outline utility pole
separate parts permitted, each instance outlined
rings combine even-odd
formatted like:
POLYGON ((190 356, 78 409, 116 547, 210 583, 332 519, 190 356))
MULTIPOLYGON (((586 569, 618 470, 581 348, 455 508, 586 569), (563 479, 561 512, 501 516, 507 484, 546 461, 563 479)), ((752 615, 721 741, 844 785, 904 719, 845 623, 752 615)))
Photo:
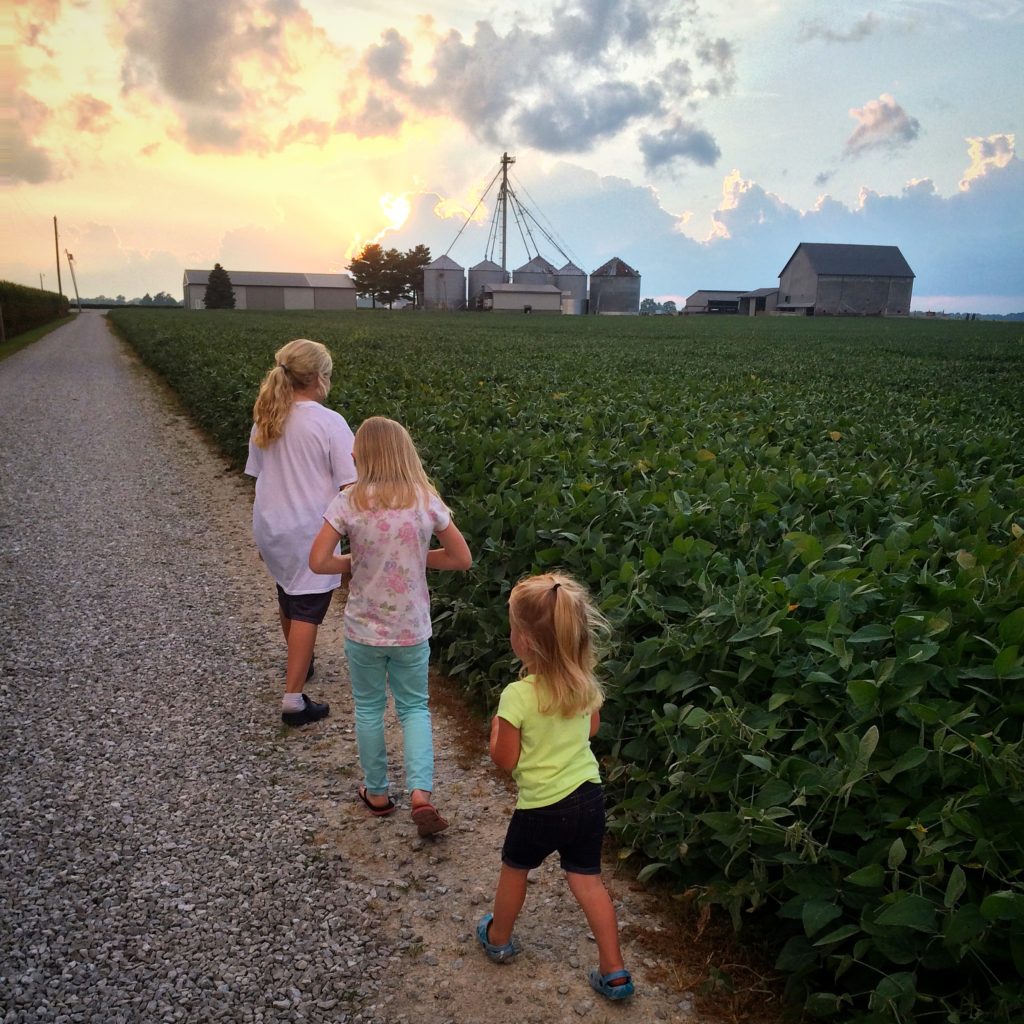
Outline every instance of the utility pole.
POLYGON ((501 160, 502 170, 502 181, 499 193, 499 203, 501 207, 502 237, 502 260, 501 264, 502 270, 506 272, 507 234, 508 177, 508 167, 517 161, 515 157, 510 157, 504 152, 501 160))
POLYGON ((74 286, 76 301, 79 313, 81 313, 81 306, 73 264, 73 256, 66 250, 65 250, 74 286))
POLYGON ((54 228, 55 251, 58 283, 58 292, 61 298, 63 297, 59 255, 59 245, 58 236, 57 217, 53 216, 54 228))
POLYGON ((40 285, 40 291, 45 290, 43 280, 44 276, 42 272, 39 273, 40 285))

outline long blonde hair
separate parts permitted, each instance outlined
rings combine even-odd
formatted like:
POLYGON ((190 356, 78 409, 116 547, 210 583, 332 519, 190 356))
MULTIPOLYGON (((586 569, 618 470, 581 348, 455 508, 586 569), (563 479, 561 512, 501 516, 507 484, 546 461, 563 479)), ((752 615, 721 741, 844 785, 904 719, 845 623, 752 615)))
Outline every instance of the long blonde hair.
POLYGON ((594 672, 610 632, 608 623, 595 606, 586 588, 570 576, 556 573, 525 577, 512 590, 509 600, 509 615, 511 623, 523 637, 530 649, 529 666, 524 665, 523 675, 533 674, 540 693, 539 706, 542 713, 558 713, 566 718, 597 710, 604 701, 603 687, 594 672))
POLYGON ((425 502, 430 494, 437 496, 437 492, 426 473, 414 444, 407 430, 400 423, 382 416, 375 416, 364 420, 356 432, 353 449, 353 457, 356 464, 357 480, 347 491, 351 507, 357 510, 410 508, 425 502))
POLYGON ((305 339, 296 339, 286 344, 275 353, 275 365, 264 377, 252 411, 255 428, 253 440, 257 447, 264 448, 282 435, 285 422, 293 404, 295 391, 317 386, 320 400, 325 399, 330 390, 333 362, 330 353, 322 343, 305 339))

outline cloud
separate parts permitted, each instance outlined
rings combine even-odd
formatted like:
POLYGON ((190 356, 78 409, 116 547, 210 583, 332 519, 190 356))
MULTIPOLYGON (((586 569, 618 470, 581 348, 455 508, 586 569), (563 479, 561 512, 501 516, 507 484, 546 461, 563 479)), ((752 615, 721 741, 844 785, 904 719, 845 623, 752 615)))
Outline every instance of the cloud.
POLYGON ((24 91, 24 70, 15 57, 7 67, 9 94, 14 116, 5 120, 0 130, 0 148, 6 151, 0 164, 0 178, 5 184, 19 182, 38 184, 61 177, 50 153, 36 142, 51 119, 51 111, 47 106, 24 91))
POLYGON ((819 40, 826 42, 843 44, 860 42, 876 33, 881 26, 881 21, 874 13, 870 12, 844 31, 838 31, 830 28, 823 22, 819 20, 801 22, 796 38, 798 42, 804 43, 819 40))
POLYGON ((30 48, 37 48, 50 57, 54 55, 53 50, 44 44, 43 38, 50 27, 55 24, 60 14, 62 0, 30 0, 11 5, 16 37, 21 45, 30 48))
POLYGON ((680 160, 687 160, 702 166, 714 166, 722 154, 713 136, 705 130, 683 120, 677 120, 672 126, 657 133, 647 133, 640 136, 639 144, 647 171, 653 171, 663 166, 673 164, 680 160))
MULTIPOLYGON (((369 92, 380 103, 390 98, 385 127, 397 132, 399 118, 421 114, 452 117, 488 144, 528 145, 549 153, 584 152, 633 126, 645 123, 654 150, 659 131, 671 133, 672 125, 704 97, 729 90, 735 81, 734 52, 728 40, 708 37, 701 29, 694 0, 671 0, 655 7, 640 0, 561 0, 543 20, 516 14, 505 27, 480 19, 468 38, 454 30, 417 40, 426 57, 413 66, 414 43, 393 28, 383 34, 380 43, 363 51, 361 69, 371 84, 369 92), (712 72, 705 81, 695 82, 693 64, 712 72)), ((373 134, 381 130, 377 118, 363 116, 369 110, 364 97, 344 121, 354 130, 373 134)), ((695 127, 691 129, 693 155, 705 156, 714 142, 695 127)))
POLYGON ((284 125, 303 116, 292 117, 291 104, 304 102, 301 75, 337 58, 338 52, 298 0, 237 0, 232 4, 210 4, 202 0, 181 0, 173 5, 160 0, 129 0, 121 15, 125 53, 120 73, 124 92, 145 91, 158 101, 167 101, 178 113, 184 143, 197 151, 211 150, 264 152, 273 149, 284 125))
POLYGON ((113 122, 111 105, 91 95, 79 94, 72 97, 71 102, 71 109, 76 131, 98 134, 102 134, 109 130, 113 122))
POLYGON ((961 191, 969 190, 973 181, 982 178, 992 170, 1006 167, 1015 157, 1015 134, 996 134, 985 138, 979 137, 968 138, 968 151, 971 162, 959 184, 961 191))
POLYGON ((878 100, 871 100, 861 108, 851 108, 849 113, 859 124, 847 141, 845 151, 847 155, 858 156, 867 151, 877 149, 895 150, 914 141, 920 133, 920 124, 901 107, 890 94, 882 93, 878 100))

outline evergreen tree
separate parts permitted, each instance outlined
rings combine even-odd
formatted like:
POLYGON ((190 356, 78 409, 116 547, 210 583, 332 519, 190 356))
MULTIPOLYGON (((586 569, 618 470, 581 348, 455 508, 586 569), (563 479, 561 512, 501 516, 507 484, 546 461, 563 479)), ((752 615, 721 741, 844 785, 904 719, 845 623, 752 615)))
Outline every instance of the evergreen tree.
POLYGON ((235 297, 230 278, 227 271, 217 262, 209 276, 204 298, 204 306, 208 309, 235 309, 235 297))

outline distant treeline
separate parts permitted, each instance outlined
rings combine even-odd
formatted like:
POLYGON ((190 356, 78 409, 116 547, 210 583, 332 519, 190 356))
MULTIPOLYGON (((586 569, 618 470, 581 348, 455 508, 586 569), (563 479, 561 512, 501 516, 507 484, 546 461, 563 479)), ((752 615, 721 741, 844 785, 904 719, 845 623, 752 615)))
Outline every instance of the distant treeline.
POLYGON ((44 325, 68 315, 69 310, 67 299, 59 294, 6 281, 0 281, 0 309, 2 313, 5 336, 9 338, 44 325))
POLYGON ((81 298, 82 307, 97 308, 106 308, 116 306, 162 306, 175 307, 184 305, 182 301, 163 291, 161 291, 152 296, 148 292, 141 298, 126 299, 125 295, 118 295, 112 298, 102 295, 91 298, 81 298))

